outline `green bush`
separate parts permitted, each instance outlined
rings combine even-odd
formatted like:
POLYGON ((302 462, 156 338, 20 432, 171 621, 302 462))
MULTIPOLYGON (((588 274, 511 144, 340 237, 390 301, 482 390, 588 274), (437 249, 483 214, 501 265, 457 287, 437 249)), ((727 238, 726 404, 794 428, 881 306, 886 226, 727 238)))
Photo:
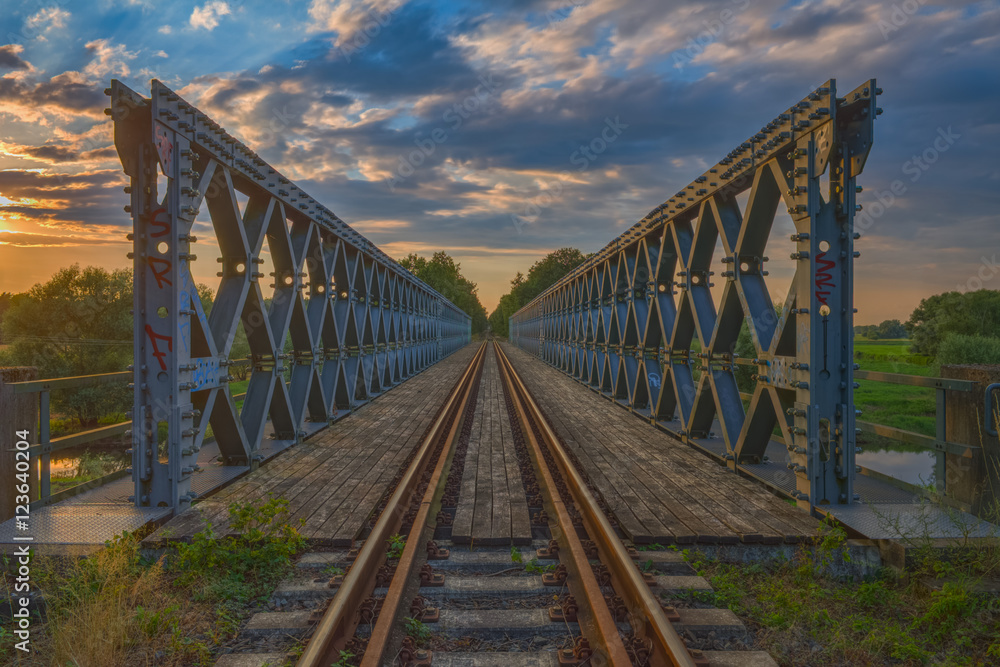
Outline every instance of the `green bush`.
POLYGON ((938 361, 942 364, 1000 364, 1000 338, 991 336, 950 334, 942 341, 938 354, 938 361))
POLYGON ((266 501, 229 504, 229 534, 221 537, 214 534, 210 523, 206 522, 206 528, 193 536, 190 543, 177 543, 174 557, 170 562, 170 568, 178 574, 178 584, 200 586, 203 598, 213 600, 235 600, 242 603, 265 599, 277 583, 290 571, 292 558, 305 547, 306 541, 296 527, 289 523, 288 500, 269 497, 266 501))

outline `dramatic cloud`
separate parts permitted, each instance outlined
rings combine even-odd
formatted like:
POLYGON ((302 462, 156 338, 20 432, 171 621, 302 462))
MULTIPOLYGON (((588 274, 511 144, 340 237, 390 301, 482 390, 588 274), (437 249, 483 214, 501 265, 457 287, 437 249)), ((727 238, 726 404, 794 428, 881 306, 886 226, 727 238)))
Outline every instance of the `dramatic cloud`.
POLYGON ((0 45, 0 68, 13 69, 29 69, 31 66, 18 55, 23 52, 23 46, 18 44, 0 45))
POLYGON ((24 25, 27 32, 33 33, 43 38, 41 34, 50 31, 48 30, 65 28, 71 16, 69 12, 55 5, 41 9, 36 13, 27 18, 24 25))
POLYGON ((65 225, 124 225, 121 173, 107 169, 115 158, 102 90, 113 76, 146 93, 149 77, 161 78, 392 254, 448 248, 479 285, 489 308, 511 277, 551 249, 570 245, 593 252, 666 199, 781 111, 833 76, 843 90, 876 75, 885 91, 874 148, 862 178, 865 212, 880 211, 867 223, 858 270, 859 321, 907 316, 919 297, 961 284, 982 264, 982 248, 1000 247, 1000 226, 995 224, 1000 176, 992 150, 1000 137, 1000 2, 920 2, 919 7, 846 0, 789 3, 778 0, 720 0, 710 3, 654 3, 647 0, 528 0, 452 3, 423 0, 328 0, 260 6, 201 0, 193 7, 129 7, 127 21, 96 8, 73 15, 50 9, 29 15, 20 30, 25 36, 63 29, 73 37, 44 57, 27 42, 0 48, 0 108, 9 128, 0 138, 0 160, 19 173, 0 172, 0 214, 75 237, 65 225), (953 139, 929 161, 922 159, 942 132, 953 139), (884 197, 897 179, 906 187, 889 205, 884 197))
POLYGON ((214 30, 218 25, 221 17, 231 14, 231 10, 227 2, 220 0, 214 0, 201 7, 195 7, 190 17, 190 26, 196 29, 200 28, 210 31, 214 30))
POLYGON ((40 234, 12 232, 5 230, 0 230, 0 245, 5 245, 21 247, 64 247, 98 245, 106 245, 125 244, 125 239, 117 241, 96 239, 91 236, 63 236, 40 234))

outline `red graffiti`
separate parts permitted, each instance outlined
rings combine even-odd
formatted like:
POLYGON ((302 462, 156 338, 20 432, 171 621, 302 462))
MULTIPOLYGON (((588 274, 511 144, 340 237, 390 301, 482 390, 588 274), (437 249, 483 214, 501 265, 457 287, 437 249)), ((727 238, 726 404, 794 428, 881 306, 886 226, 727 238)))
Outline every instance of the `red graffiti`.
POLYGON ((153 227, 157 227, 161 230, 150 234, 151 238, 159 238, 167 235, 170 233, 171 227, 166 209, 162 207, 153 211, 151 218, 151 224, 153 227), (161 219, 161 216, 168 218, 166 219, 161 219))
POLYGON ((170 137, 166 129, 155 123, 154 131, 156 148, 159 156, 164 174, 170 176, 173 164, 173 145, 170 137))
POLYGON ((815 280, 816 292, 815 292, 817 300, 824 305, 828 305, 826 297, 832 292, 823 288, 834 288, 833 276, 829 271, 835 267, 835 262, 824 259, 826 252, 821 252, 816 255, 817 268, 815 280))
POLYGON ((166 275, 170 270, 173 264, 168 260, 150 256, 148 259, 148 263, 157 282, 158 288, 162 289, 166 285, 172 285, 171 280, 166 275), (162 270, 157 270, 157 266, 161 266, 162 270))
POLYGON ((165 371, 167 367, 164 359, 167 354, 159 349, 157 341, 167 341, 167 351, 172 353, 172 337, 158 334, 153 331, 151 325, 147 324, 144 329, 152 344, 153 350, 153 355, 159 363, 161 370, 165 371))

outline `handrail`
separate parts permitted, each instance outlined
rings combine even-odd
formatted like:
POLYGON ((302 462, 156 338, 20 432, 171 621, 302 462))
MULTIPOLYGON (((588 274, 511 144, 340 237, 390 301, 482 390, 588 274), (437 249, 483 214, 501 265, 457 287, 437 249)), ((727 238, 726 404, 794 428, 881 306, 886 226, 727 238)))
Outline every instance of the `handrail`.
POLYGON ((884 437, 921 447, 927 450, 933 450, 960 455, 964 455, 970 451, 978 451, 982 449, 977 445, 970 445, 941 440, 914 432, 879 424, 857 420, 855 425, 863 433, 884 437))
POLYGON ((132 373, 128 371, 69 377, 17 382, 7 385, 13 387, 16 394, 32 393, 99 384, 128 380, 132 377, 132 373))
MULTIPOLYGON (((125 469, 108 474, 96 479, 81 483, 55 493, 51 493, 50 455, 54 452, 75 447, 106 438, 126 434, 131 430, 133 422, 129 420, 74 433, 56 438, 50 438, 51 418, 50 404, 52 391, 129 381, 134 377, 131 371, 105 373, 7 383, 16 394, 38 394, 39 414, 38 443, 30 446, 27 450, 31 458, 38 461, 39 465, 31 464, 37 476, 35 486, 39 496, 30 503, 31 507, 46 506, 118 479, 127 474, 125 469)), ((233 366, 251 365, 250 359, 233 360, 233 366)), ((246 396, 245 392, 232 397, 237 400, 246 396)))
POLYGON ((854 379, 863 379, 887 383, 949 390, 953 391, 970 392, 976 390, 978 383, 974 381, 947 378, 880 372, 876 371, 854 370, 854 379))

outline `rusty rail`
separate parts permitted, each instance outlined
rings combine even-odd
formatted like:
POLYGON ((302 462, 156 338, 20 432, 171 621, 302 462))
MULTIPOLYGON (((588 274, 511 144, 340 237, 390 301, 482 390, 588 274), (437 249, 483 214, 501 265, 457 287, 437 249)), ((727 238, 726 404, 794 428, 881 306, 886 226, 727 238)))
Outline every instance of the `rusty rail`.
POLYGON ((573 465, 559 440, 501 348, 497 344, 496 349, 501 368, 515 401, 518 413, 525 426, 523 430, 534 451, 560 517, 567 548, 577 566, 588 604, 593 612, 596 634, 588 639, 596 639, 607 653, 610 665, 632 664, 599 587, 593 588, 597 583, 575 531, 557 494, 552 490, 551 477, 541 453, 541 447, 531 428, 529 418, 536 425, 556 463, 581 514, 588 534, 597 547, 600 559, 609 569, 614 587, 624 599, 630 611, 630 621, 637 636, 643 636, 652 646, 648 663, 652 667, 671 665, 678 667, 694 667, 698 665, 671 623, 581 476, 573 465))
MULTIPOLYGON (((462 412, 485 355, 485 342, 477 351, 423 439, 416 455, 393 493, 323 617, 297 663, 296 667, 327 667, 338 659, 339 652, 356 630, 361 603, 374 589, 376 576, 380 565, 383 561, 389 536, 398 531, 404 515, 437 443, 451 423, 448 437, 453 439, 462 412)), ((396 603, 402 599, 401 588, 406 578, 403 566, 412 567, 415 549, 420 540, 412 538, 419 535, 426 520, 427 505, 422 503, 393 581, 393 588, 399 582, 400 589, 395 594, 396 603)), ((387 596, 375 632, 379 632, 383 618, 389 623, 396 616, 387 596)), ((375 641, 376 636, 388 638, 388 631, 372 636, 368 650, 377 649, 380 659, 381 653, 375 641)), ((449 447, 445 446, 433 476, 439 477, 443 459, 447 458, 449 447)), ((428 484, 428 493, 432 493, 437 484, 428 484)))

